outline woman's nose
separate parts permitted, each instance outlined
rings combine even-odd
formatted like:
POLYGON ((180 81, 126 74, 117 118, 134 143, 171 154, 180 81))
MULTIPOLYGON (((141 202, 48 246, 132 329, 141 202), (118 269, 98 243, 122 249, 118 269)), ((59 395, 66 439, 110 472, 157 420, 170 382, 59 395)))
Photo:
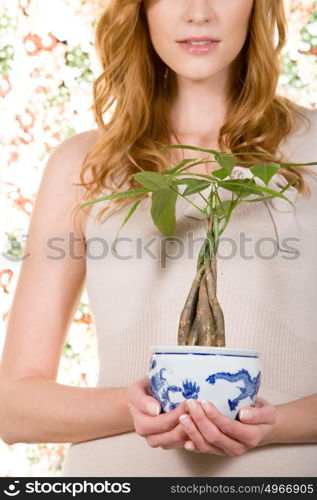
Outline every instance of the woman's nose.
POLYGON ((210 22, 214 18, 215 14, 214 10, 210 4, 210 2, 205 0, 187 0, 184 10, 183 18, 187 22, 200 24, 201 23, 210 22))

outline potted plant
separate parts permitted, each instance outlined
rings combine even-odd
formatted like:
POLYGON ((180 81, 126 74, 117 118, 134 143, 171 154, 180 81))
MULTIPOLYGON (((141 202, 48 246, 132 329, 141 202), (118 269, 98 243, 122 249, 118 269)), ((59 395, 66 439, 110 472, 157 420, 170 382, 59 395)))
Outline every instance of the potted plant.
MULTIPOLYGON (((235 419, 240 407, 253 405, 260 383, 261 369, 258 351, 250 349, 233 349, 226 346, 224 314, 217 298, 217 254, 220 238, 224 232, 236 207, 243 202, 251 203, 264 201, 276 197, 294 205, 283 193, 297 180, 290 182, 279 191, 269 188, 270 179, 283 167, 305 165, 315 165, 315 163, 278 163, 270 161, 264 163, 238 162, 239 153, 233 154, 186 145, 170 145, 162 149, 176 148, 194 150, 212 155, 214 159, 205 159, 198 161, 192 158, 184 159, 174 166, 162 172, 141 171, 132 175, 142 188, 117 193, 86 202, 80 208, 102 201, 125 197, 137 197, 128 211, 118 231, 114 244, 114 249, 120 231, 145 197, 151 196, 151 216, 154 224, 165 237, 173 237, 176 225, 175 209, 178 195, 183 198, 202 214, 205 221, 205 239, 199 253, 193 281, 179 319, 177 346, 151 346, 152 355, 149 374, 152 394, 160 403, 164 412, 174 409, 181 401, 188 398, 211 400, 219 410, 231 418, 235 419), (215 162, 218 167, 209 174, 192 173, 188 170, 195 165, 215 162), (231 178, 232 170, 238 163, 249 169, 250 177, 242 179, 231 178), (203 206, 196 205, 190 197, 197 192, 203 201, 203 206), (220 190, 225 190, 230 193, 230 199, 223 201, 220 195, 220 190)), ((249 153, 255 156, 260 153, 249 153)))

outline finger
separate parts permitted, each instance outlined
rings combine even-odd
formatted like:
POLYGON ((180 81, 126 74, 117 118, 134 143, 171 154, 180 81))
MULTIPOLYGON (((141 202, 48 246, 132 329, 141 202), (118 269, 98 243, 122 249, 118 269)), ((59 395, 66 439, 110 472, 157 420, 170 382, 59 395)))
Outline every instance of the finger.
POLYGON ((190 411, 190 415, 196 426, 206 441, 216 447, 225 451, 229 455, 234 456, 238 456, 246 451, 245 447, 238 441, 226 435, 209 419, 199 402, 194 400, 188 400, 187 405, 190 411))
POLYGON ((206 453, 212 453, 218 455, 226 455, 225 451, 214 446, 206 441, 197 428, 190 415, 184 414, 180 416, 179 422, 183 425, 186 432, 189 438, 193 443, 196 449, 201 452, 206 453))
POLYGON ((135 429, 137 433, 144 437, 155 434, 160 434, 171 431, 175 427, 177 426, 179 422, 178 420, 180 415, 186 411, 185 402, 183 402, 174 409, 166 413, 163 413, 155 417, 146 415, 146 414, 135 408, 133 417, 135 425, 135 429))
POLYGON ((202 401, 201 404, 205 412, 208 417, 217 427, 221 432, 227 436, 232 438, 239 442, 248 447, 252 447, 254 443, 256 436, 255 427, 247 425, 244 423, 230 418, 218 411, 218 409, 209 401, 202 401))
POLYGON ((276 408, 265 400, 261 399, 262 400, 257 400, 254 407, 250 407, 244 408, 239 411, 239 419, 241 422, 245 422, 249 424, 268 424, 272 425, 276 423, 277 412, 276 408))
POLYGON ((259 407, 260 407, 264 405, 264 404, 268 404, 267 400, 266 400, 263 398, 259 398, 257 397, 254 402, 254 405, 252 406, 259 407))
POLYGON ((182 426, 178 422, 178 425, 171 431, 164 433, 151 435, 146 438, 148 445, 154 448, 160 447, 166 450, 183 447, 185 442, 188 438, 188 437, 182 426))
POLYGON ((156 416, 160 414, 161 410, 161 406, 159 402, 154 398, 150 394, 150 385, 149 378, 146 376, 140 380, 135 383, 131 388, 130 395, 130 400, 133 405, 138 409, 144 413, 149 415, 156 416))
POLYGON ((187 440, 184 445, 184 448, 189 451, 192 451, 198 453, 202 453, 199 450, 198 451, 194 444, 191 440, 187 440))

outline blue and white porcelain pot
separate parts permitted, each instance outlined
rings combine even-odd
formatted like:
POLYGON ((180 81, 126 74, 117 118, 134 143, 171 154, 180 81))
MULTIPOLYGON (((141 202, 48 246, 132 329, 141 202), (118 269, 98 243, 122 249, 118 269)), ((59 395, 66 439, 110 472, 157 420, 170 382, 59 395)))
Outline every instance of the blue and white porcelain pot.
POLYGON ((261 369, 259 356, 260 352, 256 350, 231 348, 195 346, 151 346, 152 355, 149 374, 152 396, 160 402, 163 412, 168 412, 187 399, 207 400, 212 402, 220 411, 229 417, 235 419, 240 408, 253 405, 260 385, 261 369))

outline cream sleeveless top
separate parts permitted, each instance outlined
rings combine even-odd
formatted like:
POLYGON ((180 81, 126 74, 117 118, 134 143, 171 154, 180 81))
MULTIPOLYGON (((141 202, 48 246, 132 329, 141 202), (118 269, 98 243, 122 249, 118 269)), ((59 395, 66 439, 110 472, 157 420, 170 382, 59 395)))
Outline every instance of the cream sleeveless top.
MULTIPOLYGON (((219 246, 217 294, 226 320, 226 347, 251 348, 261 350, 262 380, 258 396, 266 399, 273 404, 285 403, 317 392, 317 230, 317 177, 303 173, 311 188, 311 198, 298 198, 294 187, 284 193, 296 203, 296 211, 284 200, 240 204, 234 213, 219 246)), ((167 242, 152 223, 149 200, 144 200, 122 230, 117 248, 120 258, 111 251, 111 245, 127 210, 121 211, 100 224, 94 218, 102 203, 93 204, 86 229, 87 249, 87 290, 93 314, 98 342, 99 370, 98 387, 128 386, 148 373, 150 355, 149 346, 153 344, 175 345, 180 314, 194 276, 197 257, 204 237, 204 222, 189 203, 178 196, 176 212, 177 224, 174 243, 167 242)), ((239 457, 224 457, 190 452, 183 449, 165 450, 150 447, 135 431, 71 445, 65 458, 62 476, 118 477, 181 476, 235 477, 246 476, 317 476, 317 444, 291 444, 269 445, 251 450, 239 457)), ((317 161, 317 110, 302 109, 311 121, 311 127, 301 122, 281 146, 285 159, 300 162, 317 161)), ((270 186, 285 185, 286 180, 276 173, 270 186)), ((238 165, 233 172, 233 177, 244 177, 248 173, 238 165)), ((199 204, 200 195, 192 195, 192 199, 199 204)))

